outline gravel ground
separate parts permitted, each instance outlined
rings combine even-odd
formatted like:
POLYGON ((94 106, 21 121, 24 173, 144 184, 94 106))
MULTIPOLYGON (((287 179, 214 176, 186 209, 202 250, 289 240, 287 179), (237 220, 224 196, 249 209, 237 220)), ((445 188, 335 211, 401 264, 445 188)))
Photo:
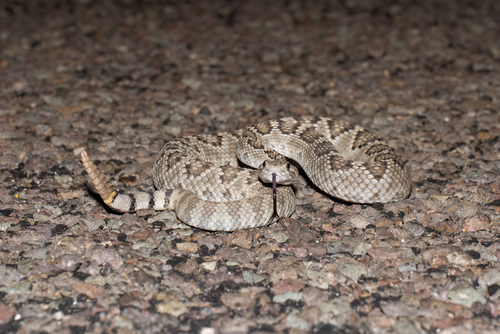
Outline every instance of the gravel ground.
POLYGON ((4 1, 0 6, 0 333, 9 333, 325 333, 498 333, 500 329, 500 217, 499 160, 500 140, 500 1, 393 1, 389 0, 188 2, 146 1, 48 1, 4 1), (307 114, 329 116, 362 125, 387 140, 412 170, 413 190, 409 199, 394 203, 370 205, 339 203, 308 186, 298 195, 296 212, 282 224, 231 233, 214 233, 187 227, 170 212, 144 211, 123 215, 110 212, 89 190, 87 178, 75 153, 88 146, 90 155, 119 186, 152 189, 151 172, 156 155, 167 140, 183 135, 230 130, 285 116, 307 114))

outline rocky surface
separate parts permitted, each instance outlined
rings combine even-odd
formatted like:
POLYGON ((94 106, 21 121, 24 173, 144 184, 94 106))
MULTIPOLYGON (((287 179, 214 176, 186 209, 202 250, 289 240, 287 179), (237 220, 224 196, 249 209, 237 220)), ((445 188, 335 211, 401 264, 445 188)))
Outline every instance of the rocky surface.
POLYGON ((9 333, 321 333, 492 333, 500 331, 499 155, 500 143, 500 3, 496 1, 257 1, 169 2, 137 1, 2 1, 0 10, 0 332, 9 333), (308 185, 300 192, 295 213, 281 224, 233 233, 210 233, 181 224, 171 212, 142 212, 120 215, 107 210, 88 188, 87 179, 76 154, 83 146, 118 185, 151 190, 151 166, 163 143, 177 136, 235 129, 268 119, 308 114, 329 116, 359 124, 387 139, 412 169, 413 191, 409 199, 383 205, 340 204, 308 185))

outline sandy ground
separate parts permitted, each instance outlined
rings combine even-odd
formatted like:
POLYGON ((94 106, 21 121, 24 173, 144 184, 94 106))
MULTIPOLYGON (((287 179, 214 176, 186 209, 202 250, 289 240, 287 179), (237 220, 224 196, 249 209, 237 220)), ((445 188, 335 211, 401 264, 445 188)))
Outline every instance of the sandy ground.
POLYGON ((0 333, 295 333, 496 333, 500 331, 499 155, 500 143, 500 1, 218 1, 206 2, 54 0, 45 1, 3 1, 0 6, 0 333), (329 116, 363 126, 387 140, 412 170, 413 190, 409 199, 389 204, 363 205, 338 202, 309 185, 298 198, 296 211, 285 224, 231 233, 207 232, 180 223, 171 212, 146 211, 120 215, 109 210, 89 190, 87 178, 76 154, 83 146, 118 186, 152 189, 151 170, 157 154, 166 141, 178 136, 238 129, 250 124, 291 115, 329 116))

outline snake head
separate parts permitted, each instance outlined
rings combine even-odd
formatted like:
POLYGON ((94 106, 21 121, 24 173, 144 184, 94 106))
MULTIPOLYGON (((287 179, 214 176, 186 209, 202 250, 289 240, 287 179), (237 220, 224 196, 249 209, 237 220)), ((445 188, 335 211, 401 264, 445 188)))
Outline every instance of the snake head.
POLYGON ((299 176, 299 172, 297 168, 289 163, 286 158, 282 156, 278 156, 275 160, 266 160, 262 162, 258 169, 259 178, 265 183, 272 183, 272 175, 275 174, 276 176, 276 184, 288 185, 293 184, 297 181, 299 176))

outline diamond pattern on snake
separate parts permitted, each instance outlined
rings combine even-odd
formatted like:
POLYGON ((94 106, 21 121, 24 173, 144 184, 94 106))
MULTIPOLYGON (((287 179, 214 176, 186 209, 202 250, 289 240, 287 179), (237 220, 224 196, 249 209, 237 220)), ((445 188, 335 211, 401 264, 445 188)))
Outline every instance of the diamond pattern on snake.
POLYGON ((174 210, 179 220, 191 226, 207 230, 231 231, 268 225, 276 221, 277 217, 289 217, 295 209, 295 197, 290 185, 297 181, 299 171, 288 159, 294 160, 316 186, 330 196, 349 202, 360 203, 385 203, 407 198, 411 191, 411 178, 409 169, 387 144, 381 138, 359 126, 350 126, 347 122, 321 117, 304 116, 287 118, 261 123, 245 129, 208 135, 195 135, 178 138, 166 143, 159 154, 153 168, 154 184, 157 190, 148 192, 140 191, 118 192, 107 177, 94 164, 84 149, 81 153, 81 160, 97 191, 106 205, 118 212, 132 212, 143 209, 174 210), (273 173, 277 181, 277 213, 274 212, 271 182, 273 173))

